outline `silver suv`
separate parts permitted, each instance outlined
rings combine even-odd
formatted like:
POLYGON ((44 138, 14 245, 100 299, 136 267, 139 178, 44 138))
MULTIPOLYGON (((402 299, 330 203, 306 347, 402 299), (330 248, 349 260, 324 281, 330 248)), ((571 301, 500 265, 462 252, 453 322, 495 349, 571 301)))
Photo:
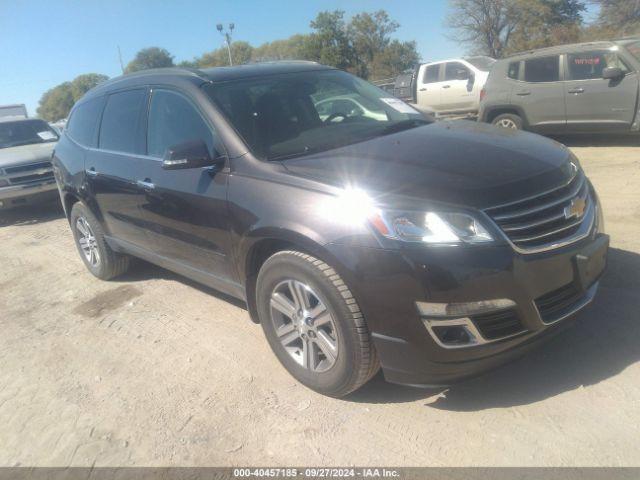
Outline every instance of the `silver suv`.
POLYGON ((0 210, 33 203, 56 200, 58 196, 56 185, 51 163, 52 152, 59 136, 47 123, 39 119, 2 119, 0 123, 0 210))
POLYGON ((532 130, 541 133, 613 132, 638 132, 640 128, 639 85, 640 59, 640 37, 618 41, 586 43, 553 47, 521 53, 496 62, 481 94, 479 120, 507 128, 532 130))

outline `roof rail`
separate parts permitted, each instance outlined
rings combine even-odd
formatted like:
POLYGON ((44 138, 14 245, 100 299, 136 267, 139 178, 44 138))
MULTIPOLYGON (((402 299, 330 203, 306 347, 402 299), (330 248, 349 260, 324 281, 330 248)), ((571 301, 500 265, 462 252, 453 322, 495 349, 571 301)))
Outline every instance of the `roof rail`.
POLYGON ((521 51, 506 55, 502 58, 512 58, 512 57, 536 53, 548 51, 553 51, 564 48, 598 46, 604 44, 610 44, 615 41, 603 40, 599 40, 597 41, 584 42, 578 43, 568 44, 564 44, 521 51))

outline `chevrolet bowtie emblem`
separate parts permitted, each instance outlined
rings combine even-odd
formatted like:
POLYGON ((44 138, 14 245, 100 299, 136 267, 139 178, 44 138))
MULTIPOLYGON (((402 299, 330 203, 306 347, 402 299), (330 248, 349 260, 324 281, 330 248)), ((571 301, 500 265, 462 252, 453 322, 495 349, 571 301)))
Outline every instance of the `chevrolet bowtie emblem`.
POLYGON ((579 218, 583 216, 586 206, 586 200, 578 197, 573 199, 569 205, 564 208, 564 215, 566 219, 569 219, 575 217, 579 218))

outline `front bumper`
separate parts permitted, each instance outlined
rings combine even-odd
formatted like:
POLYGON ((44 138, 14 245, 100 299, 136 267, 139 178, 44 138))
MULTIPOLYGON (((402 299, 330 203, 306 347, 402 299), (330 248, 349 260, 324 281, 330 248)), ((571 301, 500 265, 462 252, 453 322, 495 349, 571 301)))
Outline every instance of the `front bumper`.
POLYGON ((21 185, 13 185, 4 187, 0 187, 0 210, 25 205, 49 201, 58 198, 56 181, 54 180, 21 185))
POLYGON ((590 235, 575 243, 550 251, 533 254, 520 254, 507 244, 486 247, 460 248, 427 248, 421 245, 410 245, 398 250, 377 249, 334 244, 330 245, 330 251, 342 269, 341 273, 352 287, 365 316, 380 358, 385 378, 390 382, 414 385, 447 385, 479 374, 517 357, 567 327, 571 322, 571 317, 592 300, 597 290, 597 277, 590 278, 588 285, 583 285, 576 270, 576 257, 594 245, 608 244, 608 237, 594 230, 590 235), (515 334, 462 348, 446 348, 429 332, 416 302, 439 304, 482 302, 492 299, 511 299, 515 304, 513 310, 522 328, 515 334), (541 311, 556 292, 569 292, 568 303, 550 316, 541 311))

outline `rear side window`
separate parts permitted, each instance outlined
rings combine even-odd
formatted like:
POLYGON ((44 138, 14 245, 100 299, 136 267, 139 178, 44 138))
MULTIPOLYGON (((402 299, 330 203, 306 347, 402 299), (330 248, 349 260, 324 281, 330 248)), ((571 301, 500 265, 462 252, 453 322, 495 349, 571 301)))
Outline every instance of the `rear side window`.
POLYGON ((550 56, 548 57, 535 58, 525 61, 525 82, 553 82, 559 80, 559 56, 550 56))
POLYGON ((426 67, 423 79, 423 83, 433 83, 438 81, 440 65, 436 64, 437 65, 430 65, 426 67))
POLYGON ((445 66, 445 81, 462 80, 468 80, 470 76, 470 73, 467 67, 462 64, 458 62, 448 62, 445 66))
POLYGON ((623 63, 615 52, 604 50, 598 51, 591 51, 569 54, 567 55, 568 77, 572 80, 602 79, 602 73, 605 68, 610 67, 615 67, 619 68, 626 74, 630 69, 623 63))
POLYGON ((636 60, 640 61, 640 41, 638 41, 626 45, 626 49, 634 56, 636 60))
POLYGON ((108 97, 102 118, 99 139, 99 148, 126 153, 143 153, 141 138, 141 128, 146 97, 146 90, 133 90, 112 94, 108 97))
POLYGON ((95 147, 96 141, 96 128, 104 103, 104 97, 89 100, 79 105, 72 114, 66 127, 66 132, 73 140, 82 145, 88 147, 95 147))
POLYGON ((509 78, 517 80, 519 78, 520 62, 518 61, 516 62, 510 62, 508 67, 508 71, 507 75, 509 78))
POLYGON ((168 148, 190 141, 201 140, 205 142, 208 147, 210 156, 215 156, 214 143, 214 138, 211 130, 200 114, 190 102, 180 94, 165 90, 157 90, 153 92, 149 113, 147 147, 149 156, 163 157, 168 148))

